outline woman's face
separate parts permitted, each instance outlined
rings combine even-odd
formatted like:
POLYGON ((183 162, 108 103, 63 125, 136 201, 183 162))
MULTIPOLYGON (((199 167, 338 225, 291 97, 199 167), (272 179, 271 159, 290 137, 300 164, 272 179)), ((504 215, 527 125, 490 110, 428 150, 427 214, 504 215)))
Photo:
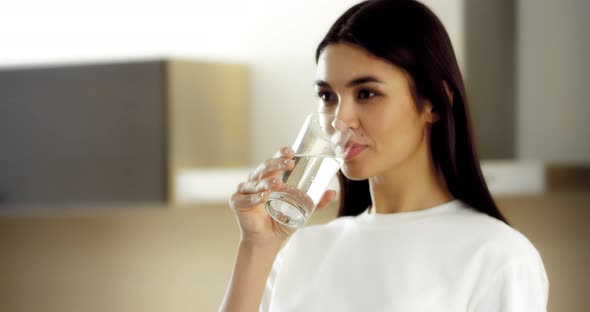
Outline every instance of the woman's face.
POLYGON ((345 176, 352 180, 363 180, 373 176, 378 176, 401 167, 419 150, 429 150, 428 139, 429 134, 428 127, 435 117, 430 111, 431 104, 425 101, 423 112, 419 112, 414 101, 408 78, 403 71, 390 63, 374 56, 359 46, 346 43, 328 44, 319 57, 316 75, 316 87, 319 98, 319 111, 331 113, 354 130, 356 144, 341 168, 345 176))

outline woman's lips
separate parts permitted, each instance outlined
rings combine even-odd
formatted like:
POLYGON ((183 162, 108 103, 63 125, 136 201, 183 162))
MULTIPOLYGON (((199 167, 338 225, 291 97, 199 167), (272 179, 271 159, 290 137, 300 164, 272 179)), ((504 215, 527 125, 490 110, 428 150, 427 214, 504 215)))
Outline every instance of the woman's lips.
POLYGON ((346 157, 346 161, 347 160, 351 159, 363 151, 367 146, 367 145, 356 144, 356 143, 352 145, 346 157))

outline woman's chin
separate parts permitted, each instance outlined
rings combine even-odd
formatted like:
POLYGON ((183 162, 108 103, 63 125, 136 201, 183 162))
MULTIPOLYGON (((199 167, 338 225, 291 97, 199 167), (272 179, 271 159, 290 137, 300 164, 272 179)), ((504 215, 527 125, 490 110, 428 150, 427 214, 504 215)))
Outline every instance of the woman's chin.
POLYGON ((345 165, 341 167, 341 170, 342 174, 348 179, 354 181, 360 181, 368 179, 368 176, 364 174, 360 170, 356 170, 345 165))

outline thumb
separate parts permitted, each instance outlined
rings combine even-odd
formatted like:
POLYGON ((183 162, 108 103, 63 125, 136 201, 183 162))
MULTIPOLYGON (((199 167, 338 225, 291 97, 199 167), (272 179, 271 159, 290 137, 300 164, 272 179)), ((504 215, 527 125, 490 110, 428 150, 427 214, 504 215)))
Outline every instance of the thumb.
POLYGON ((336 196, 337 194, 338 193, 334 190, 329 190, 325 192, 322 198, 315 209, 319 209, 317 210, 324 208, 330 204, 336 196))

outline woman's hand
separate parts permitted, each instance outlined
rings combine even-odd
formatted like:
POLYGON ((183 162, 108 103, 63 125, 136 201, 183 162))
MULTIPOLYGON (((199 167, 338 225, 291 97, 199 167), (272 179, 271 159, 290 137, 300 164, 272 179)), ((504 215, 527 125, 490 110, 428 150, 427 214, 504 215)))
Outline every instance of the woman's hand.
MULTIPOLYGON (((281 189, 282 183, 280 176, 281 172, 292 170, 294 165, 293 157, 296 155, 290 147, 283 147, 275 157, 265 161, 256 168, 249 176, 247 182, 240 183, 238 187, 237 192, 232 195, 229 201, 230 206, 236 216, 241 230, 242 242, 257 244, 268 244, 273 245, 279 248, 285 239, 287 239, 295 230, 285 226, 275 221, 265 210, 264 205, 270 192, 281 189)), ((336 192, 332 190, 328 190, 318 204, 316 209, 321 209, 325 207, 334 199, 336 192)))

